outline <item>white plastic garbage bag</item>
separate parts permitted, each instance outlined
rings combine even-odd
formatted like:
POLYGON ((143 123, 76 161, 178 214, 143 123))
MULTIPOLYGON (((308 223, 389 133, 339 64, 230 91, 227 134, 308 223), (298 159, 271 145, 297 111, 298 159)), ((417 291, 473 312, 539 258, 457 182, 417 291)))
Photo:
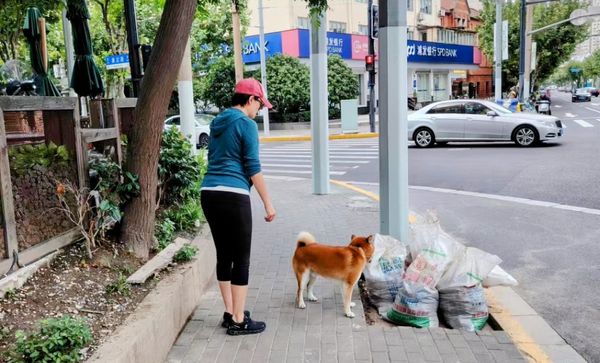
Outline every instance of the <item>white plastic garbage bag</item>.
POLYGON ((517 286, 518 284, 517 280, 503 269, 499 266, 495 266, 483 281, 483 287, 504 286, 517 286))
POLYGON ((367 264, 363 272, 365 279, 365 287, 373 303, 382 311, 386 311, 393 302, 398 292, 405 269, 405 263, 408 253, 408 249, 406 244, 390 236, 378 234, 376 234, 374 240, 374 252, 370 263, 367 264))
POLYGON ((490 254, 475 247, 468 247, 449 264, 447 269, 442 276, 437 285, 439 290, 455 287, 467 287, 481 284, 493 268, 500 264, 502 261, 498 256, 490 254))
POLYGON ((467 331, 474 331, 481 330, 485 325, 489 316, 488 307, 485 298, 483 287, 478 284, 471 287, 454 287, 447 289, 439 290, 439 306, 443 317, 445 321, 450 327, 467 331))
POLYGON ((422 328, 437 327, 439 326, 438 312, 437 314, 439 300, 437 289, 431 289, 421 284, 403 281, 392 306, 387 312, 385 319, 395 324, 422 328))

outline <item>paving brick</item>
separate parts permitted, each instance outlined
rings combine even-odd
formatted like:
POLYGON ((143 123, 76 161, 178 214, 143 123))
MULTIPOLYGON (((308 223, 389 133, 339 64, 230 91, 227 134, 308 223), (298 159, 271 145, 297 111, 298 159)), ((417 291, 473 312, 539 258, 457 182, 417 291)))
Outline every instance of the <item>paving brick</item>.
POLYGON ((406 362, 408 361, 408 357, 406 352, 404 348, 399 346, 390 346, 388 351, 390 359, 393 362, 406 362))
POLYGON ((390 359, 388 355, 388 352, 375 352, 373 353, 372 354, 372 362, 375 363, 389 363, 390 361, 390 359))
POLYGON ((190 347, 184 346, 174 346, 169 353, 167 357, 166 363, 181 363, 183 360, 189 348, 190 347))
POLYGON ((456 352, 454 347, 449 340, 437 340, 435 341, 437 349, 440 354, 448 354, 456 352))
POLYGON ((474 354, 476 359, 478 363, 495 363, 495 361, 492 355, 486 352, 487 353, 476 353, 474 354))
POLYGON ((508 334, 503 331, 494 331, 493 334, 497 341, 501 344, 508 344, 512 343, 512 341, 508 335, 508 334))
POLYGON ((468 345, 466 340, 465 339, 462 335, 449 335, 448 338, 452 345, 456 348, 466 348, 470 345, 468 345))
POLYGON ((447 339, 446 329, 440 328, 428 328, 429 331, 434 340, 447 340, 448 338, 447 339))
POLYGON ((482 341, 485 345, 487 349, 493 350, 497 350, 501 349, 501 345, 498 342, 494 336, 481 336, 481 339, 482 341))
POLYGON ((384 331, 385 340, 388 346, 397 346, 402 345, 402 340, 397 330, 391 330, 387 331, 384 331))
POLYGON ((410 352, 412 353, 407 353, 409 363, 426 363, 426 361, 422 353, 410 352))
POLYGON ((472 352, 476 354, 479 353, 487 353, 488 350, 483 342, 479 341, 480 342, 475 341, 471 341, 470 343, 469 341, 469 346, 472 352))
POLYGON ((441 362, 442 360, 440 355, 435 346, 429 346, 425 347, 422 347, 424 357, 427 362, 441 362))
POLYGON ((481 337, 477 334, 474 332, 470 332, 464 331, 462 334, 465 340, 470 341, 481 341, 481 337))
POLYGON ((460 361, 457 354, 453 353, 449 353, 445 354, 441 354, 442 362, 447 363, 460 363, 460 361))
POLYGON ((477 361, 474 355, 469 348, 456 348, 456 353, 458 356, 460 362, 463 363, 477 363, 477 361))

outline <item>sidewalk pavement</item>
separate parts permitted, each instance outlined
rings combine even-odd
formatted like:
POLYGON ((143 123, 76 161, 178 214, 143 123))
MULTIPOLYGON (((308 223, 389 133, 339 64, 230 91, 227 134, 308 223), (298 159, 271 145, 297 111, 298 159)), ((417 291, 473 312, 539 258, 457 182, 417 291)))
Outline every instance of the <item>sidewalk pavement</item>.
MULTIPOLYGON (((368 115, 359 115, 358 122, 358 133, 352 133, 344 134, 342 130, 340 122, 330 122, 329 127, 329 134, 330 136, 346 138, 361 137, 373 137, 378 135, 370 133, 370 129, 368 115)), ((298 139, 304 138, 308 140, 311 136, 311 130, 309 126, 303 126, 297 129, 275 130, 271 130, 268 136, 264 134, 264 131, 259 131, 259 136, 262 141, 294 141, 292 140, 281 140, 282 137, 288 137, 298 139)), ((375 125, 377 133, 379 128, 378 119, 377 117, 375 125)), ((295 126, 292 122, 288 127, 293 127, 295 126)))
POLYGON ((351 234, 364 235, 375 233, 378 229, 378 207, 373 200, 337 185, 331 185, 331 194, 323 196, 312 195, 311 181, 291 178, 269 178, 268 184, 277 212, 277 219, 269 224, 264 222, 262 205, 256 194, 252 195, 254 225, 250 277, 247 308, 255 319, 267 321, 267 329, 263 334, 240 337, 227 336, 219 324, 224 310, 215 281, 176 341, 167 359, 168 363, 191 362, 451 362, 527 362, 505 332, 497 331, 483 331, 476 334, 441 328, 425 329, 398 327, 381 324, 367 325, 362 304, 356 287, 353 295, 355 319, 345 318, 342 309, 341 287, 336 282, 319 278, 314 288, 320 301, 315 303, 308 302, 305 310, 295 308, 296 281, 291 268, 291 259, 295 246, 295 238, 299 231, 306 230, 314 234, 318 240, 333 244, 347 244, 351 234))

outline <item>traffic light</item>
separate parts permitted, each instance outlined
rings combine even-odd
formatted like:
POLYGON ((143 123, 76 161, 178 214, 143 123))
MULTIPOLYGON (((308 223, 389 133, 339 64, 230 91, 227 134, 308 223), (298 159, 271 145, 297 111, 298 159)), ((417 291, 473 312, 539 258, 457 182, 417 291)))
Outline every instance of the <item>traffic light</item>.
POLYGON ((379 12, 378 5, 372 5, 370 9, 370 34, 371 38, 376 39, 378 38, 379 28, 379 12))
POLYGON ((367 55, 366 57, 365 55, 365 60, 366 70, 369 72, 371 72, 375 70, 375 55, 367 55))

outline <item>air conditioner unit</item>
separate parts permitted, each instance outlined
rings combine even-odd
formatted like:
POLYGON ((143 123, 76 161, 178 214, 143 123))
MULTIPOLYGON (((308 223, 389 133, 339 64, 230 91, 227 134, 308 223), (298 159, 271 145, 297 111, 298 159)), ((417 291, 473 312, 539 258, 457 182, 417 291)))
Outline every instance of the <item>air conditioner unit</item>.
POLYGON ((439 16, 441 17, 445 17, 446 15, 446 11, 444 9, 440 9, 439 16))
POLYGON ((423 21, 424 18, 422 13, 418 13, 417 17, 417 21, 419 22, 423 21))

